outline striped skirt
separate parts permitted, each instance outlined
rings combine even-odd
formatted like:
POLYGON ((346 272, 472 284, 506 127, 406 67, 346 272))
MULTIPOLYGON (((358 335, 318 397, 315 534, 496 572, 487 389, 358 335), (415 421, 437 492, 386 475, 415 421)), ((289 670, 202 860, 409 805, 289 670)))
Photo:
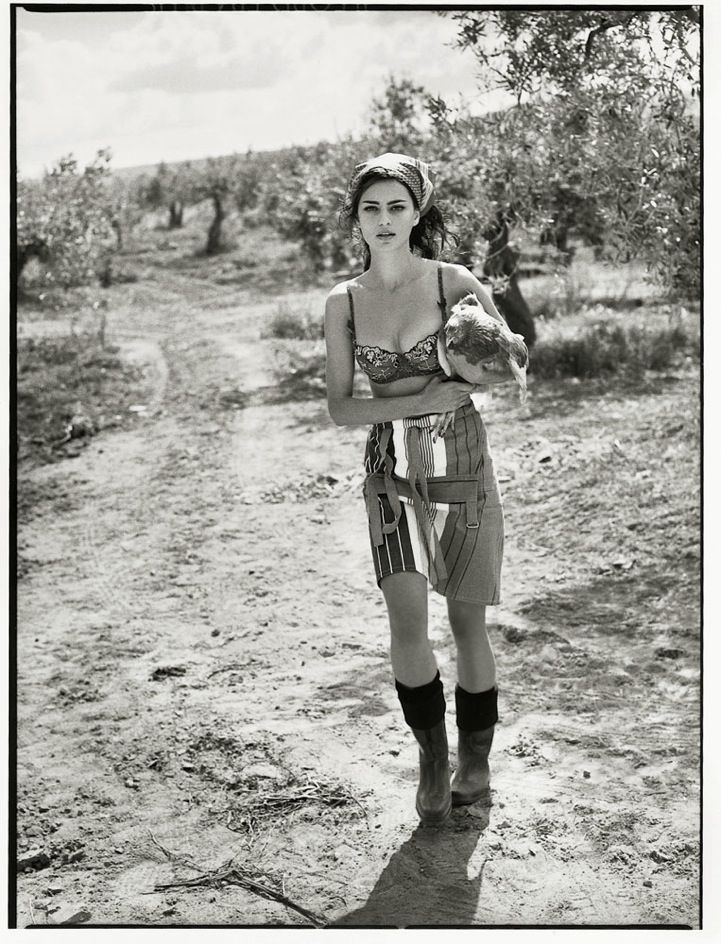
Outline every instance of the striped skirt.
POLYGON ((423 573, 433 589, 448 598, 488 605, 499 604, 504 531, 501 498, 487 442, 486 429, 472 402, 456 411, 454 426, 434 442, 432 435, 437 413, 373 425, 369 430, 365 453, 366 475, 388 472, 396 479, 411 480, 445 477, 475 477, 477 481, 477 526, 468 520, 467 504, 412 500, 402 495, 375 494, 364 488, 370 523, 376 510, 369 503, 379 503, 377 519, 387 526, 379 538, 379 526, 371 529, 371 544, 377 583, 390 574, 407 571, 423 573))

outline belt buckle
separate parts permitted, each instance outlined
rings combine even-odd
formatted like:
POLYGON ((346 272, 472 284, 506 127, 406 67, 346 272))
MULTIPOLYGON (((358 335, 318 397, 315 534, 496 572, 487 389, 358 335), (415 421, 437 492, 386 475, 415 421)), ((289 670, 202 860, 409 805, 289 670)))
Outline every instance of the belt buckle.
POLYGON ((478 529, 479 527, 480 522, 474 524, 468 523, 466 524, 466 528, 469 529, 478 529))

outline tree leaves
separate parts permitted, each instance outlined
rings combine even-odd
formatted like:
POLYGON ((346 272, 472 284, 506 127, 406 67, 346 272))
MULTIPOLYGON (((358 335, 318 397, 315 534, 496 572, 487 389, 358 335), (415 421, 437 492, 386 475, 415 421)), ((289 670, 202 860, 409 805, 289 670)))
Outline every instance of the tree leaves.
POLYGON ((60 158, 40 181, 18 181, 17 200, 17 234, 19 275, 29 255, 37 255, 44 264, 44 278, 48 285, 57 284, 64 288, 86 284, 95 280, 101 259, 112 249, 115 239, 112 223, 112 199, 109 186, 110 151, 105 149, 97 152, 96 158, 80 172, 76 160, 70 155, 60 158))

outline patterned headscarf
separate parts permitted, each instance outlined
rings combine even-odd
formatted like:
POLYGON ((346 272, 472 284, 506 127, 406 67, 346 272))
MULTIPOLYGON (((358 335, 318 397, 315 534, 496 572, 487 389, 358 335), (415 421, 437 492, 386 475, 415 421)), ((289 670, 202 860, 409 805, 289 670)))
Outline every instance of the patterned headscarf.
POLYGON ((430 179, 428 165, 418 159, 399 153, 388 152, 356 165, 349 184, 348 193, 349 197, 357 192, 361 185, 364 177, 376 170, 384 170, 404 184, 414 196, 422 217, 430 209, 433 204, 434 187, 430 179))

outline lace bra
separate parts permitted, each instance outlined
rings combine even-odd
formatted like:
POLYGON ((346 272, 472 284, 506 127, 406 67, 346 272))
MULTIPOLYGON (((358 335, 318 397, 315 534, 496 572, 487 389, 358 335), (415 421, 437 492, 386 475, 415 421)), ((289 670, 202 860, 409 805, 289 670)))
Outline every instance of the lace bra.
MULTIPOLYGON (((383 384, 413 376, 420 376, 443 372, 438 360, 437 349, 438 333, 441 329, 418 341, 407 352, 397 352, 371 345, 359 345, 355 340, 354 305, 350 285, 347 289, 350 308, 350 318, 348 324, 352 339, 355 359, 358 365, 374 383, 383 384)), ((441 307, 443 321, 446 321, 446 306, 442 283, 441 266, 437 269, 440 300, 437 304, 441 307)))

